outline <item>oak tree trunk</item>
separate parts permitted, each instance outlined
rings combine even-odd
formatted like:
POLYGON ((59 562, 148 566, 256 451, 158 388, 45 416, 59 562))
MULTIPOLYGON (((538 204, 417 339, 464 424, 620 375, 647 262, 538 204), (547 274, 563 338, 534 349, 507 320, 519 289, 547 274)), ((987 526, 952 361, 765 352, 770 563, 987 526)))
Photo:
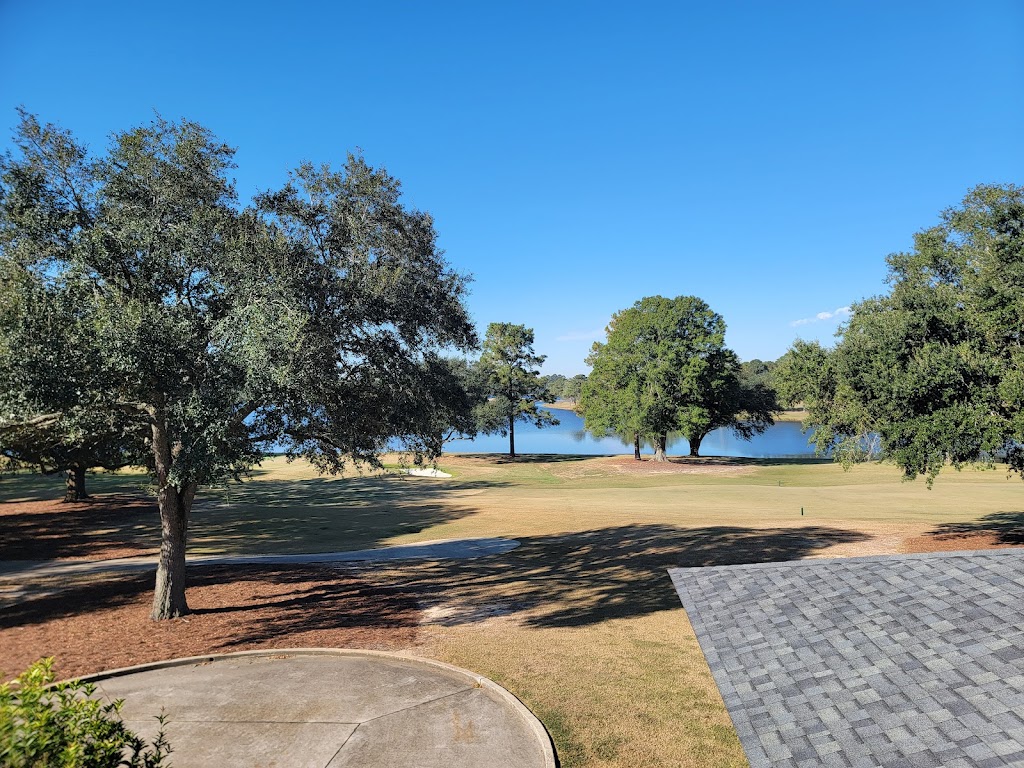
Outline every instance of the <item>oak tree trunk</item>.
POLYGON ((667 434, 658 435, 655 441, 655 452, 653 461, 658 462, 667 462, 667 434))
POLYGON ((86 467, 79 465, 75 465, 67 470, 66 477, 66 493, 64 498, 64 502, 72 502, 90 498, 86 491, 86 467))
POLYGON ((161 522, 161 546, 156 578, 154 599, 151 617, 156 620, 180 617, 189 613, 185 592, 186 580, 186 568, 185 557, 189 511, 194 490, 181 492, 172 486, 167 486, 159 491, 159 503, 161 522))
POLYGON ((690 457, 699 457, 699 451, 704 435, 697 435, 689 440, 690 449, 689 454, 690 457))
POLYGON ((510 448, 509 452, 510 458, 514 459, 516 456, 515 451, 514 416, 510 415, 509 418, 509 430, 510 448))
POLYGON ((640 436, 639 433, 635 433, 634 438, 634 458, 637 462, 642 460, 641 455, 640 436))
POLYGON ((161 547, 156 576, 154 598, 151 619, 158 620, 180 617, 189 613, 185 592, 186 580, 185 556, 187 539, 188 520, 196 489, 196 484, 190 484, 180 489, 171 483, 169 476, 173 460, 173 455, 166 423, 157 411, 152 420, 153 448, 156 472, 158 501, 161 523, 161 547))

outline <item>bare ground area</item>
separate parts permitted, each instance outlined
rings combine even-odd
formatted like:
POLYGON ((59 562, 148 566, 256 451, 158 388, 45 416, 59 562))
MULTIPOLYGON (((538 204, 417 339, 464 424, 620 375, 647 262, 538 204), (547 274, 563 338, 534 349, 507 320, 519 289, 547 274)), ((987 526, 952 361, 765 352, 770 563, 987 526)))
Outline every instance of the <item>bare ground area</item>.
POLYGON ((632 455, 598 456, 539 454, 520 455, 513 459, 500 454, 445 454, 440 463, 445 466, 483 470, 505 467, 509 465, 545 465, 557 474, 572 464, 583 464, 599 468, 611 468, 618 473, 639 474, 672 474, 679 473, 705 475, 744 475, 756 471, 756 464, 748 460, 729 457, 671 457, 665 462, 656 462, 647 454, 638 462, 632 455))
POLYGON ((713 457, 673 457, 665 462, 655 462, 647 456, 638 461, 633 456, 615 456, 604 460, 602 464, 613 468, 620 473, 640 475, 673 474, 685 474, 737 476, 753 473, 756 469, 753 465, 729 458, 713 457))
POLYGON ((415 641, 421 614, 414 600, 397 590, 373 585, 344 570, 312 566, 233 566, 190 569, 188 599, 193 613, 185 618, 155 623, 148 617, 152 596, 152 575, 124 575, 66 581, 58 592, 0 605, 0 678, 7 680, 41 657, 54 656, 57 675, 66 678, 131 665, 179 657, 265 648, 334 647, 394 650, 411 646, 415 641))

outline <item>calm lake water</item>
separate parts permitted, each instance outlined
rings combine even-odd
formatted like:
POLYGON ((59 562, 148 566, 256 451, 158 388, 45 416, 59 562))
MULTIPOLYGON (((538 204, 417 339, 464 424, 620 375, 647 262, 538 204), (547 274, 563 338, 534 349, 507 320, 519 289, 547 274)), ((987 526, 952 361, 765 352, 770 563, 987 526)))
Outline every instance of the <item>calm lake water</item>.
MULTIPOLYGON (((595 437, 584 430, 582 418, 570 411, 552 409, 552 413, 559 419, 560 425, 541 429, 522 423, 516 423, 516 453, 521 453, 602 455, 632 453, 633 445, 616 437, 595 437)), ((747 441, 736 438, 730 430, 720 429, 709 434, 702 442, 700 452, 701 456, 714 456, 764 458, 814 457, 814 448, 807 443, 809 435, 802 433, 798 422, 779 422, 764 433, 747 441)), ((489 435, 470 440, 456 440, 446 445, 445 452, 494 453, 508 453, 508 437, 489 435)), ((690 451, 688 441, 681 437, 670 437, 668 448, 669 455, 687 455, 690 451)), ((649 445, 642 448, 645 454, 654 453, 649 445)))

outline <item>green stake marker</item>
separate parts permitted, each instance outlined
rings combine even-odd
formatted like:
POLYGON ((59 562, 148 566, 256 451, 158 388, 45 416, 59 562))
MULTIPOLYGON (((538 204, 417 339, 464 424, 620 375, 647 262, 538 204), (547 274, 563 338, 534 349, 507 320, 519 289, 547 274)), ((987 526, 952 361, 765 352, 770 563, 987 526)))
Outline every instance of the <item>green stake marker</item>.
POLYGON ((804 509, 805 508, 801 507, 801 516, 805 515, 804 514, 804 509))

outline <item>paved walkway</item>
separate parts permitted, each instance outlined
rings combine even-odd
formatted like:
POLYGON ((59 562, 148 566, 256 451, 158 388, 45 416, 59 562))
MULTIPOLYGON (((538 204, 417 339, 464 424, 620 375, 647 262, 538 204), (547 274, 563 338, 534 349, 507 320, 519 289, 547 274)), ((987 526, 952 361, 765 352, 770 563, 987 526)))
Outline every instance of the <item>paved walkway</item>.
POLYGON ((273 768, 497 768, 555 768, 554 752, 544 727, 514 696, 485 678, 439 663, 374 652, 302 650, 235 654, 150 665, 142 671, 116 671, 91 677, 106 698, 125 700, 122 715, 131 729, 150 740, 159 728, 153 718, 163 709, 168 717, 166 734, 174 751, 170 759, 175 768, 273 768))
MULTIPOLYGON (((193 556, 187 558, 187 565, 280 564, 378 562, 414 559, 463 559, 505 553, 519 546, 519 541, 503 538, 464 538, 406 544, 363 550, 322 553, 279 555, 193 556)), ((79 561, 0 561, 0 577, 19 576, 55 576, 113 571, 153 570, 158 562, 156 555, 118 559, 79 561)))
POLYGON ((1024 550, 999 550, 679 569, 670 572, 753 768, 780 766, 802 768, 817 766, 928 768, 1024 766, 1024 550))

